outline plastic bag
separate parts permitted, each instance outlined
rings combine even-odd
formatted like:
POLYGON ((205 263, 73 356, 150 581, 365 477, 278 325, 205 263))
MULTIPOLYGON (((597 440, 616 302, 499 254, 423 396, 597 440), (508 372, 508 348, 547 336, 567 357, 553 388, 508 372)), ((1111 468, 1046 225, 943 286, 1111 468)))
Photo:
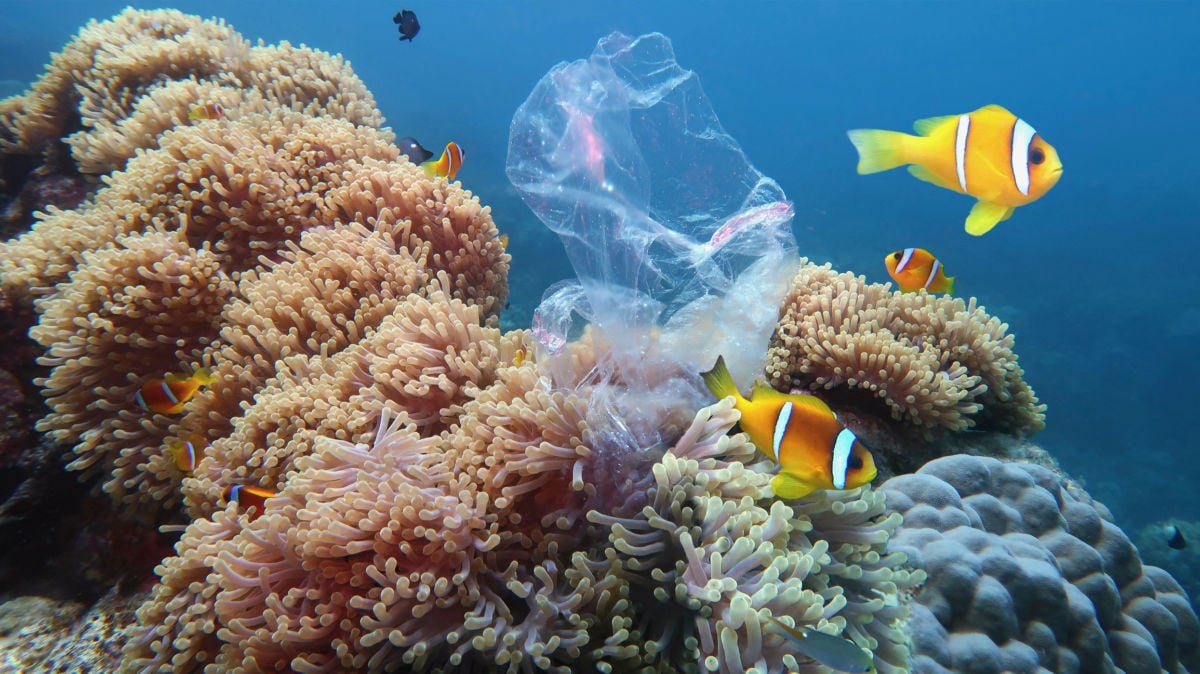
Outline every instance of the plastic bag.
POLYGON ((654 416, 677 406, 691 411, 711 400, 697 377, 722 354, 742 385, 760 373, 770 333, 778 318, 778 307, 798 260, 791 228, 793 211, 780 186, 751 166, 737 142, 724 131, 694 73, 677 65, 669 39, 656 33, 633 39, 615 32, 600 41, 590 59, 558 64, 547 73, 515 114, 510 135, 506 174, 545 225, 559 234, 578 279, 552 286, 535 312, 533 330, 549 368, 579 334, 580 317, 605 344, 604 356, 586 378, 594 404, 588 428, 601 443, 634 451, 660 441, 654 416))

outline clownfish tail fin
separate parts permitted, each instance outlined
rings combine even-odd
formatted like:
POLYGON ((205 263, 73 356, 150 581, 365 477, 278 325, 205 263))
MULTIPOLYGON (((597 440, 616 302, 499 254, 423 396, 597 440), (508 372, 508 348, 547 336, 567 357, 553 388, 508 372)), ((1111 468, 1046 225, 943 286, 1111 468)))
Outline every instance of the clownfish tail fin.
POLYGON ((947 287, 946 292, 952 295, 955 291, 955 277, 946 277, 947 283, 947 287))
POLYGON ((869 174, 889 170, 908 163, 905 150, 910 135, 900 132, 872 129, 848 130, 848 136, 858 152, 859 160, 857 167, 857 174, 869 174))
POLYGON ((700 374, 709 390, 720 400, 731 396, 738 400, 741 396, 724 361, 723 356, 719 356, 711 371, 700 374))

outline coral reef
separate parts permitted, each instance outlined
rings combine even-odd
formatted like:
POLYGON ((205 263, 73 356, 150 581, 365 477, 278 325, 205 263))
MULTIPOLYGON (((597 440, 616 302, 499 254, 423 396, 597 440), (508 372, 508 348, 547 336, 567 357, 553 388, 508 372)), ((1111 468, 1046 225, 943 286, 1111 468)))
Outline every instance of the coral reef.
MULTIPOLYGON (((902 626, 905 609, 901 599, 923 576, 905 570, 903 554, 886 552, 887 539, 900 520, 885 513, 882 497, 868 489, 790 505, 769 497, 769 467, 743 435, 727 436, 738 417, 726 401, 701 411, 671 450, 625 457, 635 467, 623 473, 591 445, 584 416, 588 395, 554 391, 533 360, 507 366, 502 359, 480 359, 493 384, 469 387, 455 423, 430 436, 391 400, 383 402, 375 435, 362 444, 321 434, 260 517, 230 505, 190 524, 176 551, 158 570, 162 578, 130 638, 124 668, 145 671, 383 671, 631 671, 767 671, 800 665, 780 635, 766 626, 771 615, 852 637, 875 651, 883 672, 904 671, 907 652, 902 626), (628 490, 618 514, 588 509, 604 489, 628 490)), ((359 370, 369 391, 394 367, 387 351, 360 342, 359 370)), ((475 322, 475 351, 515 355, 520 344, 475 322)), ((394 338, 381 326, 377 342, 386 345, 394 338)), ((400 313, 426 310, 401 306, 400 313)))
MULTIPOLYGON (((198 474, 210 480, 187 491, 195 513, 208 512, 230 480, 245 476, 240 460, 258 461, 273 445, 245 435, 267 417, 233 428, 246 403, 278 377, 302 380, 327 362, 299 362, 304 357, 329 358, 376 327, 399 301, 436 284, 495 318, 507 293, 507 261, 488 210, 458 185, 431 179, 401 156, 358 79, 340 59, 289 46, 245 48, 239 35, 223 25, 169 12, 127 12, 110 22, 91 26, 59 57, 71 63, 90 61, 81 54, 113 49, 92 35, 100 29, 118 37, 145 29, 175 36, 130 45, 138 63, 107 55, 87 68, 55 62, 36 89, 47 116, 62 116, 79 104, 89 110, 92 134, 73 147, 98 147, 118 129, 141 129, 125 154, 134 155, 92 198, 74 210, 50 209, 29 233, 0 246, 0 287, 21 307, 37 300, 38 323, 29 334, 46 349, 40 363, 53 369, 40 382, 51 410, 38 427, 76 452, 70 467, 86 479, 99 475, 114 500, 156 510, 180 503, 182 472, 162 451, 169 439, 224 440, 198 474), (135 405, 134 395, 145 380, 201 365, 211 365, 219 380, 193 401, 182 419, 149 413, 135 405), (218 118, 186 123, 188 105, 218 99, 225 111, 218 118), (105 108, 87 98, 90 90, 118 91, 126 103, 105 108), (81 102, 61 92, 63 82, 92 81, 81 102), (257 448, 226 449, 237 442, 258 442, 257 448), (218 96, 214 81, 235 87, 218 96)), ((25 113, 14 116, 20 148, 28 149, 62 130, 43 130, 25 113)), ((271 456, 261 484, 273 484, 292 464, 271 456)))
POLYGON ((739 417, 728 399, 701 411, 680 441, 653 466, 648 504, 635 514, 621 517, 592 512, 588 519, 610 526, 603 579, 622 578, 630 600, 620 613, 624 624, 636 626, 643 643, 629 649, 634 669, 661 668, 678 648, 679 635, 693 628, 695 635, 684 642, 687 651, 696 650, 702 670, 724 672, 809 671, 769 621, 774 616, 847 636, 874 651, 878 672, 907 672, 906 597, 925 578, 922 572, 908 570, 905 556, 889 550, 887 542, 900 519, 887 512, 880 494, 869 490, 819 494, 807 500, 787 502, 775 499, 768 488, 773 467, 758 454, 745 435, 724 436, 739 417))
POLYGON ((1016 672, 1200 672, 1200 623, 1178 583, 1165 571, 1142 563, 1132 543, 1113 522, 1107 510, 1070 481, 1043 467, 982 457, 954 456, 931 461, 915 474, 895 477, 882 486, 890 507, 903 515, 903 524, 892 538, 893 549, 907 553, 912 563, 928 572, 928 582, 912 606, 913 666, 915 672, 1009 671, 1016 672))
POLYGON ((868 284, 862 276, 834 272, 829 265, 819 266, 805 261, 794 279, 777 330, 772 339, 766 371, 771 384, 780 389, 842 389, 865 392, 886 404, 892 418, 921 428, 929 438, 938 430, 984 429, 1024 435, 1044 428, 1044 409, 1023 378, 1006 325, 977 306, 974 300, 890 291, 890 284, 868 284))
POLYGON ((36 155, 51 152, 56 143, 66 142, 81 173, 107 173, 122 167, 139 149, 152 149, 165 130, 190 123, 189 110, 196 104, 220 103, 229 118, 283 107, 315 117, 326 116, 344 119, 354 124, 379 127, 383 121, 369 92, 341 57, 290 45, 254 46, 221 21, 203 19, 174 10, 136 10, 129 8, 109 20, 90 22, 48 65, 45 73, 24 96, 7 99, 0 108, 0 146, 6 154, 36 155))
MULTIPOLYGON (((27 551, 67 588, 136 586, 150 559, 161 559, 150 594, 110 592, 92 606, 22 597, 0 605, 0 665, 18 669, 241 672, 454 671, 824 672, 796 652, 771 619, 844 637, 873 652, 880 672, 1001 671, 1200 671, 1200 624, 1173 578, 1142 562, 1104 508, 1049 468, 964 456, 939 460, 883 485, 783 502, 769 492, 774 464, 734 429, 740 415, 729 405, 662 404, 655 394, 682 380, 675 360, 643 357, 635 370, 591 327, 552 357, 527 331, 500 332, 509 261, 489 210, 459 184, 429 177, 401 156, 363 84, 342 58, 291 45, 253 46, 227 25, 169 11, 128 11, 84 28, 27 95, 0 102, 0 191, 18 201, 9 224, 42 207, 33 230, 0 246, 0 313, 28 325, 46 371, 37 381, 48 405, 35 446, 24 415, 0 437, 0 468, 37 465, 30 475, 6 481, 0 535, 14 540, 48 517, 61 525, 27 551), (204 365, 216 378, 175 416, 142 410, 134 395, 155 376, 204 365), (628 425, 655 426, 644 444, 614 441, 623 406, 641 411, 628 425), (75 490, 57 489, 60 459, 50 440, 70 448, 75 490), (174 439, 194 442, 200 460, 183 468, 165 449, 174 439), (258 505, 229 496, 234 485, 273 493, 258 505), (182 533, 165 559, 161 533, 182 533), (194 116, 193 108, 216 105, 220 113, 194 116)), ((1053 461, 1018 437, 1042 428, 1045 410, 1023 379, 1006 326, 970 301, 898 292, 806 263, 794 280, 772 344, 767 372, 775 387, 826 389, 845 421, 879 450, 913 443, 898 427, 937 438, 936 452, 976 451, 1053 461)), ((28 343, 0 355, 0 413, 27 402, 28 343)), ((671 348, 655 334, 638 343, 643 351, 671 348)), ((23 570, 0 568, 0 581, 23 570)))
POLYGON ((342 57, 284 43, 274 46, 254 46, 221 21, 203 19, 173 10, 126 10, 109 20, 91 22, 59 53, 54 55, 44 74, 25 94, 0 100, 0 234, 10 234, 28 226, 37 212, 73 209, 103 183, 97 178, 124 168, 139 150, 155 150, 171 128, 206 125, 211 120, 195 119, 194 108, 219 109, 219 117, 228 120, 279 110, 290 110, 308 117, 338 118, 359 126, 378 128, 384 123, 371 95, 342 57))
MULTIPOLYGON (((253 396, 284 365, 283 356, 331 355, 373 327, 401 298, 421 290, 436 273, 447 274, 446 285, 496 315, 505 294, 507 259, 487 210, 457 186, 437 185, 408 162, 328 163, 336 149, 319 164, 326 177, 279 169, 295 187, 246 203, 257 185, 270 184, 274 170, 260 176, 211 161, 220 148, 205 147, 190 129, 173 131, 205 167, 190 178, 210 189, 192 189, 188 182, 155 191, 144 179, 163 181, 163 172, 134 170, 142 164, 163 161, 175 146, 170 139, 156 152, 142 154, 85 208, 50 219, 12 246, 19 248, 35 237, 47 243, 62 238, 98 243, 98 248, 81 253, 71 276, 39 301, 40 321, 30 334, 48 350, 41 362, 53 368, 43 384, 52 412, 38 425, 77 452, 72 468, 89 475, 112 472, 104 487, 116 498, 172 506, 181 474, 156 462, 166 439, 185 433, 214 440, 229 431, 231 418, 242 413, 239 404, 253 396), (204 362, 213 366, 221 381, 197 398, 194 408, 181 420, 142 411, 132 397, 145 380, 204 362), (133 214, 121 220, 96 215, 96 223, 155 223, 142 230, 118 233, 111 240, 87 226, 93 211, 111 203, 133 214), (178 193, 176 203, 129 199, 143 186, 157 194, 178 193), (236 190, 223 189, 210 177, 215 169, 239 182, 236 190), (300 187, 317 182, 342 186, 334 195, 300 187), (296 217, 271 216, 273 209, 296 217)), ((293 138, 305 143, 301 127, 312 127, 330 149, 338 147, 337 132, 362 133, 347 123, 285 114, 293 138)), ((10 248, 5 258, 4 283, 39 283, 22 276, 54 268, 40 254, 23 258, 10 248)), ((345 142, 363 148, 386 147, 376 135, 367 142, 345 142)), ((264 147, 272 139, 260 137, 253 147, 264 147)), ((58 259, 69 269, 73 255, 58 259)))

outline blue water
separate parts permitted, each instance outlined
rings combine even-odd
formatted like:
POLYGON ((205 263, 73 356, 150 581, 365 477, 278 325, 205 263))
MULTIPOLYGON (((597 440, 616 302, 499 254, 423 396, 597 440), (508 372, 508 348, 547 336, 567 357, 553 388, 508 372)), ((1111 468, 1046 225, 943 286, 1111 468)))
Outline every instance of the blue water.
MULTIPOLYGON (((881 257, 895 249, 916 245, 934 250, 957 279, 960 294, 973 295, 1011 326, 1027 378, 1048 407, 1048 429, 1036 437, 1128 527, 1171 516, 1200 520, 1193 493, 1200 478, 1200 450, 1191 432, 1199 397, 1200 275, 1194 262, 1200 238, 1197 111, 1200 107, 1200 4, 1193 2, 774 2, 770 3, 606 2, 478 2, 334 3, 175 2, 182 11, 225 18, 246 37, 272 43, 284 40, 346 55, 374 94, 392 129, 435 147, 454 139, 469 153, 460 180, 491 206, 498 226, 511 235, 513 305, 505 326, 523 326, 548 283, 573 275, 557 241, 526 209, 504 177, 507 132, 513 112, 552 64, 589 56, 598 38, 615 29, 633 35, 660 30, 673 40, 680 64, 697 72, 726 128, 762 172, 777 179, 797 205, 796 231, 802 254, 886 282, 881 257), (858 177, 845 129, 860 127, 906 129, 918 118, 969 111, 987 103, 1000 103, 1030 122, 1059 152, 1066 169, 1059 186, 981 239, 962 232, 971 199, 921 183, 901 171, 858 177), (423 27, 413 43, 400 43, 391 16, 403 6, 417 11, 423 27)), ((0 3, 0 87, 29 82, 88 18, 110 18, 127 2, 96 2, 0 3)))

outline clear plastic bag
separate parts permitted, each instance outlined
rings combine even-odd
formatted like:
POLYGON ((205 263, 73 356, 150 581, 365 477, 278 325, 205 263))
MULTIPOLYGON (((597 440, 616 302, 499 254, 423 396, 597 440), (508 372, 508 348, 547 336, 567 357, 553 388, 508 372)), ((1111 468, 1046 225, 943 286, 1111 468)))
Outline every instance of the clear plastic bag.
MULTIPOLYGON (((733 374, 743 385, 760 373, 767 343, 797 259, 791 224, 793 209, 778 184, 758 172, 719 122, 694 73, 678 66, 669 40, 657 32, 634 39, 615 32, 600 41, 590 59, 558 64, 547 73, 515 114, 510 135, 506 174, 538 217, 561 238, 578 279, 550 287, 534 315, 533 331, 551 371, 585 322, 604 343, 604 353, 586 379, 596 406, 588 428, 616 447, 644 448, 658 441, 652 416, 677 406, 693 410, 711 399, 696 376, 723 354, 733 374)), ((561 372, 557 384, 573 385, 561 372)))

